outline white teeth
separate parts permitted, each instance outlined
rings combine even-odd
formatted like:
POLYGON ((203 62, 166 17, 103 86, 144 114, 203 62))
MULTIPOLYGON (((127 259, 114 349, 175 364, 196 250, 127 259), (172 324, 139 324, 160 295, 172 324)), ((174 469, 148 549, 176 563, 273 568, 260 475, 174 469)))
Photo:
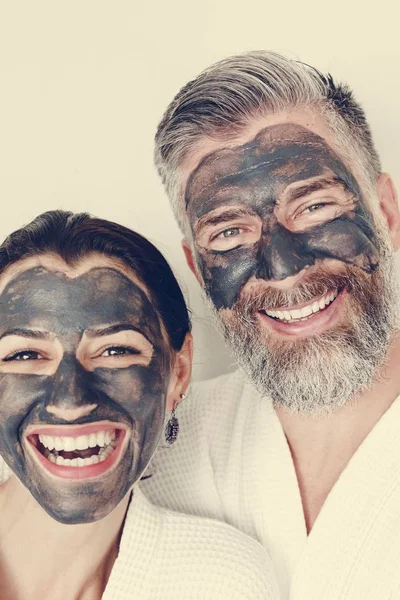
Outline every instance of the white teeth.
POLYGON ((48 457, 47 457, 49 461, 60 466, 77 467, 75 468, 83 467, 99 463, 105 461, 112 452, 114 448, 110 447, 106 450, 102 451, 102 455, 94 455, 90 457, 84 459, 80 457, 72 459, 64 458, 60 456, 56 457, 50 453, 48 457))
POLYGON ((92 448, 96 446, 97 444, 97 437, 96 433, 91 433, 89 436, 89 447, 92 448))
POLYGON ((317 301, 313 303, 311 307, 314 314, 315 313, 319 311, 319 302, 317 301))
POLYGON ((87 449, 89 446, 89 436, 85 435, 77 437, 76 440, 76 449, 80 450, 87 449))
POLYGON ((307 318, 311 315, 316 313, 323 309, 331 303, 338 295, 338 290, 329 294, 325 296, 319 300, 312 303, 300 309, 283 310, 273 311, 264 311, 269 316, 281 320, 289 322, 295 320, 299 320, 307 318))
POLYGON ((97 446, 101 448, 110 444, 116 438, 116 431, 104 430, 87 435, 83 435, 75 437, 68 436, 51 436, 40 434, 39 439, 42 445, 49 450, 66 451, 83 450, 97 446))
POLYGON ((112 454, 117 445, 116 438, 117 434, 116 430, 101 430, 87 435, 83 435, 75 437, 65 436, 51 436, 40 434, 38 435, 40 443, 46 448, 43 452, 44 456, 51 462, 56 465, 77 468, 96 464, 105 460, 112 454), (78 456, 71 458, 65 458, 61 455, 62 451, 80 453, 78 452, 99 446, 98 452, 89 457, 85 458, 78 456))
MULTIPOLYGON (((54 437, 55 447, 56 451, 63 450, 63 438, 59 437, 54 437)), ((45 445, 46 445, 43 441, 42 443, 45 445)))
POLYGON ((97 444, 99 447, 103 447, 105 444, 105 433, 104 431, 101 431, 97 432, 97 444))
POLYGON ((99 456, 104 460, 109 456, 110 456, 114 449, 112 446, 109 446, 105 449, 100 451, 99 456))
POLYGON ((39 438, 42 444, 50 450, 54 449, 55 444, 54 439, 52 436, 40 435, 39 438))
POLYGON ((76 449, 76 438, 70 437, 64 437, 62 438, 63 444, 63 450, 68 451, 72 451, 76 449))
POLYGON ((313 311, 311 306, 306 306, 301 309, 301 315, 303 318, 309 316, 313 311))

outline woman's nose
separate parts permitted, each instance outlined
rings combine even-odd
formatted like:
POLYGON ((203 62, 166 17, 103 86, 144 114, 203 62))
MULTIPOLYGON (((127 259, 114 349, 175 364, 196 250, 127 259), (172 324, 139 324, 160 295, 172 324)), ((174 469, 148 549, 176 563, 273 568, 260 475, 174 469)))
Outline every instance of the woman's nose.
POLYGON ((97 408, 97 404, 86 404, 79 407, 73 408, 69 408, 56 405, 46 405, 46 411, 53 415, 59 419, 71 422, 87 416, 96 408, 97 408))
POLYGON ((83 368, 74 356, 67 355, 63 357, 55 374, 52 388, 52 392, 46 403, 46 411, 58 418, 70 421, 74 421, 91 413, 97 406, 91 393, 88 379, 89 375, 83 368))

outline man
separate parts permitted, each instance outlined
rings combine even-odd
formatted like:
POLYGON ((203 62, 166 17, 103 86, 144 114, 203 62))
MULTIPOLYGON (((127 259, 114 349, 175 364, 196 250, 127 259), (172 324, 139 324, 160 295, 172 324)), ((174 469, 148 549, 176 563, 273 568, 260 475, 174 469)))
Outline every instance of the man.
POLYGON ((204 290, 227 342, 236 355, 241 372, 195 386, 191 400, 178 411, 182 432, 174 448, 159 455, 155 476, 146 483, 149 495, 157 502, 176 509, 222 519, 258 539, 271 553, 281 584, 282 596, 294 599, 351 598, 400 598, 400 398, 400 344, 397 332, 399 297, 394 267, 394 252, 400 245, 400 217, 393 182, 382 170, 364 113, 348 88, 308 66, 269 52, 254 52, 217 63, 183 88, 168 107, 156 135, 156 162, 185 237, 183 247, 190 266, 204 290))

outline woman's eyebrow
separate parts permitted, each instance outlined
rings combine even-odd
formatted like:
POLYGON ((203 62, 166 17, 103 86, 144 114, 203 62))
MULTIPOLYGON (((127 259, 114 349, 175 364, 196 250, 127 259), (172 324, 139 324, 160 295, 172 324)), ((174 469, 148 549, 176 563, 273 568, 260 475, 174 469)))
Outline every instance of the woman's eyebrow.
POLYGON ((147 339, 143 332, 136 326, 135 326, 130 323, 120 323, 108 326, 99 328, 91 328, 86 330, 85 332, 88 338, 101 337, 110 335, 118 333, 122 331, 133 331, 138 333, 147 339))
POLYGON ((14 328, 7 330, 0 335, 0 340, 8 336, 18 336, 26 338, 37 339, 49 339, 52 337, 50 333, 38 330, 27 329, 23 328, 14 328))

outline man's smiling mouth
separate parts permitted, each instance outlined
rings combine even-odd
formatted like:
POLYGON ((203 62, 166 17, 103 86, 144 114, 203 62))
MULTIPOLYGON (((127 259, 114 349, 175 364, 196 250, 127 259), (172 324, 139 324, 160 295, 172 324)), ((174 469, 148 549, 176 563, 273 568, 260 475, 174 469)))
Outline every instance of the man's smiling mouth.
POLYGON ((28 447, 37 462, 53 475, 69 479, 83 479, 96 477, 101 475, 115 465, 122 453, 122 447, 127 447, 124 442, 127 437, 127 431, 119 427, 113 427, 103 422, 79 426, 48 426, 38 427, 30 431, 26 436, 28 447))
POLYGON ((335 290, 325 295, 317 300, 313 300, 299 308, 295 308, 276 310, 261 310, 260 312, 275 320, 287 323, 293 323, 308 320, 314 316, 314 315, 323 311, 331 305, 339 294, 340 290, 335 290))

